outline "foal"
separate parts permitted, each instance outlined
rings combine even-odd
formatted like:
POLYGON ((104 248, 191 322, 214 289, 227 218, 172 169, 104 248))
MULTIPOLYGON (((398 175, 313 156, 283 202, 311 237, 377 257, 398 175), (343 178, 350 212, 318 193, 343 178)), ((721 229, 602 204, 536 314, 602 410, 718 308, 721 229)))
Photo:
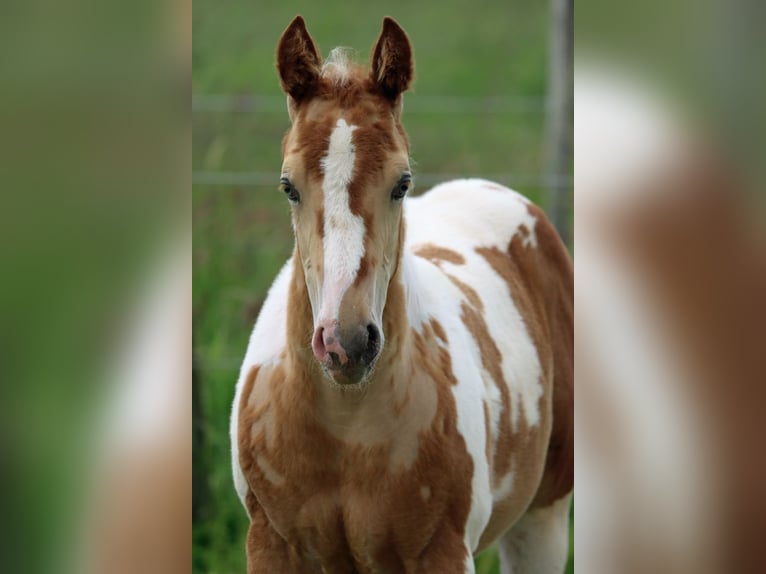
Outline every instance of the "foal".
POLYGON ((248 572, 473 572, 473 555, 499 539, 504 572, 561 573, 567 557, 569 500, 572 488, 573 431, 573 271, 566 249, 541 211, 515 192, 484 180, 460 180, 439 186, 421 197, 405 199, 413 185, 406 135, 400 121, 403 94, 413 77, 412 50, 407 36, 395 21, 386 17, 368 71, 350 62, 337 50, 323 63, 300 15, 285 29, 277 49, 278 69, 292 125, 282 143, 283 161, 280 188, 291 205, 296 250, 273 284, 256 324, 238 382, 231 423, 234 482, 251 520, 247 541, 248 572))

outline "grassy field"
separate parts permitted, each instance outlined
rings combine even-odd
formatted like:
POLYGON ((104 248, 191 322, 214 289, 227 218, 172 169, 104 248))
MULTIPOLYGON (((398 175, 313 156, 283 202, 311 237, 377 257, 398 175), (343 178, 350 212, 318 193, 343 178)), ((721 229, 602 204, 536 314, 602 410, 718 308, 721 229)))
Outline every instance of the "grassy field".
MULTIPOLYGON (((195 360, 195 471, 194 572, 224 574, 245 572, 244 543, 247 521, 231 483, 228 429, 229 410, 239 367, 253 323, 272 279, 293 248, 287 203, 277 190, 280 164, 280 140, 289 123, 274 66, 274 50, 281 31, 296 13, 302 13, 324 56, 336 44, 354 47, 365 62, 384 15, 392 15, 406 28, 415 47, 416 81, 413 92, 406 97, 403 121, 411 139, 416 181, 423 192, 429 182, 456 176, 483 176, 512 186, 542 204, 545 123, 547 4, 538 0, 477 2, 449 0, 430 3, 395 1, 384 4, 341 1, 264 3, 251 0, 199 0, 193 4, 193 87, 195 98, 193 121, 193 187, 194 261, 193 296, 195 360)), ((477 573, 498 572, 496 554, 492 549, 477 559, 477 573)))

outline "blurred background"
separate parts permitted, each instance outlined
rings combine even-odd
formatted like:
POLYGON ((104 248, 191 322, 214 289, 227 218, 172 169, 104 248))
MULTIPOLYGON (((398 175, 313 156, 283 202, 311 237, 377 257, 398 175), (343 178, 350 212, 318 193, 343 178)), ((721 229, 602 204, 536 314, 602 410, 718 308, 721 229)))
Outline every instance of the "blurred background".
POLYGON ((575 536, 579 567, 590 574, 765 573, 766 459, 763 454, 766 357, 764 343, 766 276, 766 162, 766 76, 763 64, 763 5, 740 1, 700 0, 649 1, 633 5, 594 1, 578 3, 575 62, 575 235, 577 247, 575 353, 577 387, 575 405, 577 511, 575 536))
POLYGON ((191 276, 189 87, 191 66, 191 7, 189 2, 109 2, 36 0, 4 6, 0 26, 0 270, 0 509, 0 552, 3 572, 74 572, 149 573, 188 572, 191 565, 190 514, 192 455, 188 431, 191 407, 191 276))
MULTIPOLYGON (((479 176, 513 187, 550 211, 568 243, 572 221, 571 66, 571 30, 571 2, 542 2, 535 0, 476 2, 452 0, 437 3, 393 1, 381 5, 334 0, 317 3, 198 0, 193 6, 193 147, 193 312, 194 364, 193 401, 194 437, 193 566, 195 572, 235 573, 245 571, 246 515, 235 493, 231 478, 228 425, 234 387, 248 338, 270 284, 293 248, 288 204, 277 190, 281 164, 280 143, 289 123, 275 68, 275 48, 282 31, 296 14, 302 14, 324 58, 338 44, 356 49, 358 61, 366 62, 385 15, 393 16, 406 29, 414 47, 416 78, 413 90, 405 95, 403 123, 409 135, 417 193, 453 177, 479 176), (568 5, 570 18, 555 18, 568 5)), ((497 557, 493 548, 477 559, 477 573, 498 572, 497 557)), ((572 548, 568 572, 573 571, 572 548)))

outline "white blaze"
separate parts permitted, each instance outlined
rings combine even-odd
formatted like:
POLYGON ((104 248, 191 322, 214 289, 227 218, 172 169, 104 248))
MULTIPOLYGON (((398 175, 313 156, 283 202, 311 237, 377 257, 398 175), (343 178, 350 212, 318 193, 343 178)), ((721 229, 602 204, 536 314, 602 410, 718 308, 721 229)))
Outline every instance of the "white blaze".
POLYGON ((358 126, 349 126, 342 117, 337 123, 330 137, 327 155, 320 160, 324 175, 323 187, 324 201, 324 282, 322 289, 319 319, 337 319, 340 302, 346 290, 352 283, 358 271, 364 252, 364 240, 365 228, 363 219, 350 211, 348 188, 354 173, 355 151, 351 135, 358 126))

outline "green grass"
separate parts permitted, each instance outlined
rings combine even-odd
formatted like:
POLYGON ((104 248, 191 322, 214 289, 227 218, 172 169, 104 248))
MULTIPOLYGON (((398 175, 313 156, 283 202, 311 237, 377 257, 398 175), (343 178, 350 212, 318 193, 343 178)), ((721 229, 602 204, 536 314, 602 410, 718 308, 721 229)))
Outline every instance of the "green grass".
MULTIPOLYGON (((302 13, 323 54, 338 44, 356 48, 365 62, 384 15, 392 15, 406 28, 414 45, 417 77, 413 92, 406 96, 403 121, 411 140, 416 174, 454 174, 493 177, 494 173, 536 201, 543 199, 539 178, 544 169, 544 111, 542 107, 546 86, 547 4, 536 0, 483 2, 449 0, 437 3, 393 1, 381 8, 372 3, 340 1, 263 3, 252 0, 199 0, 193 4, 193 93, 282 96, 274 66, 274 50, 280 34, 295 13, 302 13), (525 105, 516 110, 513 99, 508 107, 494 113, 450 113, 429 107, 433 96, 516 97, 525 105)), ((205 478, 206 487, 193 528, 194 572, 224 574, 245 572, 244 545, 247 519, 231 484, 228 427, 229 411, 239 367, 254 320, 274 276, 293 248, 288 206, 276 189, 280 165, 280 140, 288 125, 286 111, 270 109, 259 113, 194 112, 193 119, 193 170, 197 172, 255 172, 273 174, 273 183, 258 185, 193 185, 194 259, 193 296, 195 356, 204 443, 195 447, 195 464, 205 478)), ((497 554, 491 549, 476 559, 478 573, 497 573, 497 554)), ((574 571, 572 557, 567 571, 574 571)))

